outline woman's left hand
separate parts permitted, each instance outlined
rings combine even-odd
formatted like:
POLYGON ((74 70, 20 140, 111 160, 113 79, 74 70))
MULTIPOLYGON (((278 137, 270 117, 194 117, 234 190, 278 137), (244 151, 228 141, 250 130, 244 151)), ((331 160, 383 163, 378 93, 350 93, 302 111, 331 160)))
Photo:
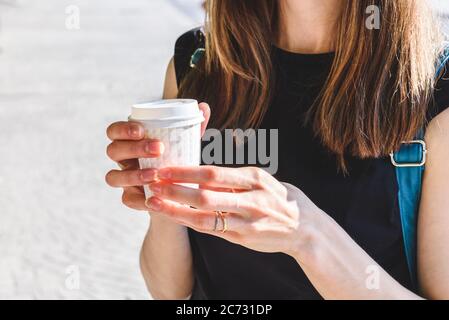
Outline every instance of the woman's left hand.
POLYGON ((149 185, 154 195, 146 201, 150 211, 162 214, 181 224, 200 232, 214 235, 257 251, 266 252, 282 252, 293 256, 303 244, 304 230, 307 226, 306 218, 320 211, 304 194, 301 190, 289 184, 280 182, 263 170, 255 167, 233 168, 210 166, 200 166, 198 167, 181 167, 163 168, 158 171, 158 181, 149 185), (222 221, 217 216, 216 211, 224 213, 227 226, 226 233, 220 232, 224 226, 222 221), (194 189, 179 185, 180 183, 200 184, 200 189, 194 189), (218 230, 214 231, 217 222, 218 230))

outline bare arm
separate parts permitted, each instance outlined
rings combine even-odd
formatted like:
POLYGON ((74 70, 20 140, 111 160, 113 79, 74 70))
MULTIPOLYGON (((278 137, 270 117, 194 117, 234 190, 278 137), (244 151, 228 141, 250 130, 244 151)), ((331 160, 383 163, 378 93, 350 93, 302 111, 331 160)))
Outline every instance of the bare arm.
MULTIPOLYGON (((351 239, 347 233, 324 213, 311 218, 312 230, 309 243, 310 249, 298 254, 297 260, 322 296, 332 299, 414 299, 419 297, 403 287, 389 275, 351 239), (372 279, 377 276, 379 280, 377 289, 372 279)), ((432 121, 427 131, 426 137, 429 153, 423 184, 423 189, 418 230, 418 273, 423 296, 432 299, 449 299, 449 167, 447 163, 449 159, 449 111, 445 111, 432 121)))
POLYGON ((307 232, 307 246, 300 249, 294 256, 318 292, 326 299, 349 299, 353 300, 378 299, 417 299, 421 298, 402 286, 373 260, 338 224, 325 213, 320 213, 312 222, 312 231, 307 232))
MULTIPOLYGON (((157 213, 152 213, 150 226, 143 244, 140 257, 142 273, 148 288, 155 299, 181 299, 188 298, 191 293, 193 284, 192 261, 190 246, 186 228, 170 221, 157 213)), ((145 131, 142 125, 136 122, 120 121, 110 125, 107 130, 107 135, 112 142, 107 146, 107 154, 111 159, 119 164, 121 170, 111 170, 106 175, 106 182, 113 187, 123 188, 122 200, 125 205, 136 210, 149 211, 142 186, 157 181, 157 171, 153 169, 140 169, 137 158, 155 158, 160 157, 163 151, 163 144, 159 141, 145 138, 145 131)), ((169 63, 167 71, 163 95, 164 99, 177 98, 177 87, 173 59, 169 63)), ((210 110, 207 104, 201 102, 199 106, 206 120, 202 123, 202 133, 204 133, 210 114, 210 110)))
POLYGON ((186 227, 178 225, 164 217, 152 213, 150 226, 141 249, 141 271, 150 292, 155 299, 187 299, 191 295, 193 284, 193 275, 191 251, 186 227))
MULTIPOLYGON (((141 250, 141 270, 148 288, 152 295, 156 299, 184 299, 189 297, 192 291, 193 283, 192 258, 190 246, 186 227, 180 225, 173 222, 162 216, 155 214, 151 214, 151 222, 141 250)), ((171 59, 167 69, 164 87, 163 99, 177 98, 177 85, 173 59, 171 59)))
POLYGON ((424 295, 429 298, 434 299, 449 299, 449 178, 449 109, 437 116, 430 124, 426 136, 426 140, 429 151, 424 180, 420 212, 418 234, 418 269, 421 287, 424 295))

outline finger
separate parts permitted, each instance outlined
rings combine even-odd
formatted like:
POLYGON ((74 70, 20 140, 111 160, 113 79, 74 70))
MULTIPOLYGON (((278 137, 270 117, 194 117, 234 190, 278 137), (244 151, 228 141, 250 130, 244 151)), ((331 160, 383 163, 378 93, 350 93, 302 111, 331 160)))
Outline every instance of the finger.
POLYGON ((123 204, 132 209, 137 210, 144 211, 148 211, 148 209, 146 205, 145 204, 145 197, 144 193, 143 188, 139 187, 126 187, 128 188, 124 188, 124 191, 122 195, 122 200, 123 204))
POLYGON ((137 158, 154 158, 158 157, 163 153, 164 149, 162 142, 155 140, 126 141, 120 141, 116 140, 111 143, 107 148, 107 155, 114 161, 119 162, 125 160, 137 158))
POLYGON ((218 192, 226 192, 233 193, 240 192, 235 189, 227 188, 215 187, 207 185, 201 184, 199 186, 200 189, 205 189, 218 192))
POLYGON ((210 108, 208 104, 203 102, 199 104, 199 108, 203 113, 203 115, 205 119, 201 124, 201 136, 203 136, 207 127, 208 123, 210 119, 211 112, 210 108))
POLYGON ((204 233, 219 233, 223 231, 226 223, 226 232, 235 232, 242 231, 248 223, 240 217, 231 213, 226 213, 224 217, 224 221, 214 212, 194 209, 185 205, 182 205, 175 202, 165 200, 155 197, 150 197, 146 203, 151 212, 162 214, 168 217, 178 223, 204 233))
POLYGON ((210 185, 204 184, 199 184, 199 188, 201 189, 205 189, 218 192, 238 193, 241 193, 248 192, 248 190, 242 189, 233 188, 215 187, 210 185))
POLYGON ((184 167, 167 167, 159 170, 158 174, 160 179, 166 180, 177 183, 192 183, 221 188, 246 189, 260 189, 266 180, 265 176, 270 174, 264 173, 261 169, 249 167, 239 168, 231 168, 212 166, 186 166, 184 167))
POLYGON ((187 204, 199 209, 214 211, 234 212, 246 217, 253 211, 253 204, 239 194, 216 192, 210 190, 189 188, 189 187, 158 181, 148 185, 153 194, 159 198, 174 201, 183 204, 187 204))
POLYGON ((138 186, 142 186, 151 182, 155 181, 157 176, 156 170, 152 169, 145 169, 141 170, 112 170, 107 173, 105 177, 106 182, 112 187, 123 187, 138 186))
POLYGON ((106 131, 107 135, 110 140, 140 140, 144 138, 144 127, 140 123, 136 122, 126 122, 122 121, 120 122, 116 122, 112 124, 108 127, 106 131))

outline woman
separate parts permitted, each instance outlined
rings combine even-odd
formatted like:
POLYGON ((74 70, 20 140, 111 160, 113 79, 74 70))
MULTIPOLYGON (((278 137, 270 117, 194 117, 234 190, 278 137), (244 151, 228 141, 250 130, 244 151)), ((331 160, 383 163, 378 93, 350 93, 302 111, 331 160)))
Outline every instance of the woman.
POLYGON ((443 44, 424 0, 266 0, 239 1, 211 0, 206 3, 209 17, 204 38, 196 31, 187 32, 177 40, 174 59, 168 66, 164 98, 184 97, 195 98, 209 103, 200 106, 213 128, 279 128, 279 170, 273 177, 261 169, 247 166, 236 168, 213 166, 138 170, 135 157, 158 157, 164 151, 161 142, 144 140, 143 129, 138 124, 119 122, 108 127, 108 135, 113 141, 108 148, 108 155, 122 166, 122 171, 113 170, 105 177, 110 185, 124 188, 123 201, 130 208, 151 211, 151 224, 141 251, 141 268, 148 287, 154 298, 169 299, 230 299, 234 298, 307 299, 388 299, 449 298, 449 155, 449 86, 442 75, 435 81, 436 63, 443 44), (398 187, 394 168, 388 155, 414 136, 425 125, 428 154, 419 213, 418 238, 418 266, 419 288, 414 287, 408 270, 398 205, 398 187), (206 55, 192 69, 189 65, 190 57, 205 41, 206 55), (141 187, 148 183, 155 196, 145 201, 141 187), (173 183, 199 183, 202 187, 198 190, 189 189, 173 183), (376 28, 376 15, 380 12, 380 28, 376 28))

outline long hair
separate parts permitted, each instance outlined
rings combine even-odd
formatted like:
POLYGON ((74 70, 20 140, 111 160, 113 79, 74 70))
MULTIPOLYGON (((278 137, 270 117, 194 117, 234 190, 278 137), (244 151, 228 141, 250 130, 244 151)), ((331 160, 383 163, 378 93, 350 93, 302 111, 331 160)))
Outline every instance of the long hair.
MULTIPOLYGON (((334 60, 324 88, 305 118, 325 146, 338 157, 341 169, 345 169, 345 154, 363 158, 384 156, 397 149, 403 141, 412 139, 419 129, 425 124, 427 111, 433 94, 435 65, 440 50, 441 39, 437 24, 425 0, 345 0, 337 25, 334 60), (380 29, 371 29, 366 27, 367 8, 373 5, 380 9, 380 29)), ((272 63, 272 45, 277 33, 279 18, 278 0, 249 0, 241 1, 219 0, 207 0, 207 16, 205 28, 206 44, 206 56, 197 67, 190 71, 180 85, 179 96, 195 98, 208 102, 213 110, 211 125, 217 128, 258 128, 271 100, 275 86, 276 77, 272 63)))

